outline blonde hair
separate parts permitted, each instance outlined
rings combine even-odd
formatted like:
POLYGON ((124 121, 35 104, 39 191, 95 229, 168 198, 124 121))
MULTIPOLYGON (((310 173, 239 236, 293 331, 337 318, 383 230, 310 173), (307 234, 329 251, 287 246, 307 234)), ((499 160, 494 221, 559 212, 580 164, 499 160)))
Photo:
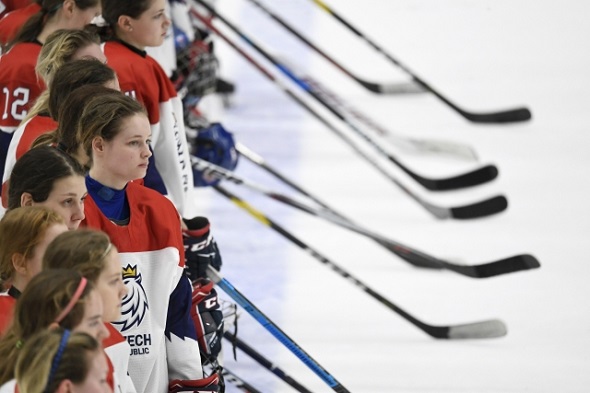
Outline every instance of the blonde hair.
POLYGON ((47 87, 39 96, 23 121, 23 123, 42 112, 48 112, 49 87, 57 70, 63 65, 71 61, 74 55, 81 49, 87 47, 92 44, 100 45, 100 38, 95 32, 88 30, 76 30, 60 29, 50 34, 41 49, 35 69, 37 73, 43 80, 47 87))
POLYGON ((64 224, 63 218, 58 214, 52 210, 42 206, 19 207, 8 211, 0 222, 0 285, 4 282, 13 278, 15 271, 12 261, 13 254, 20 254, 26 259, 31 259, 34 255, 34 250, 37 245, 42 239, 49 227, 56 224, 64 224))
POLYGON ((93 356, 104 356, 100 346, 96 339, 85 333, 77 332, 72 333, 68 330, 58 329, 40 331, 24 345, 18 357, 15 368, 15 374, 19 391, 23 393, 32 393, 55 392, 63 380, 69 380, 75 384, 82 384, 87 377, 92 366, 93 356))

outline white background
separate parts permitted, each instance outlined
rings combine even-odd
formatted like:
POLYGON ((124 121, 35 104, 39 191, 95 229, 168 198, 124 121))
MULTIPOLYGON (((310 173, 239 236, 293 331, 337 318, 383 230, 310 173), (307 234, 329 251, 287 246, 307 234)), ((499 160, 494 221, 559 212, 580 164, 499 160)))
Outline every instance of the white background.
MULTIPOLYGON (((241 142, 265 158, 270 165, 337 210, 374 231, 433 256, 467 264, 480 264, 519 254, 532 254, 541 262, 541 268, 487 279, 473 279, 448 271, 432 271, 414 268, 371 241, 236 185, 223 184, 313 248, 422 321, 434 325, 452 325, 498 318, 507 325, 508 335, 499 339, 458 341, 433 339, 211 189, 200 189, 204 215, 209 217, 224 260, 223 275, 351 392, 587 392, 590 384, 589 242, 588 184, 590 104, 590 57, 588 50, 590 3, 582 0, 549 1, 461 0, 331 1, 328 5, 452 101, 469 111, 484 112, 526 106, 533 112, 532 122, 483 126, 468 122, 431 94, 382 96, 364 90, 245 0, 219 1, 217 9, 265 48, 336 92, 338 96, 389 130, 405 137, 441 139, 468 144, 479 154, 479 163, 440 155, 415 155, 396 148, 392 152, 415 171, 429 177, 445 177, 471 170, 483 164, 495 164, 501 173, 495 181, 469 189, 440 193, 427 192, 392 165, 391 173, 419 196, 439 206, 459 206, 502 194, 510 201, 507 211, 491 217, 467 221, 437 220, 371 166, 218 38, 216 42, 223 76, 238 84, 233 107, 221 114, 210 110, 241 142)), ((409 77, 308 0, 268 1, 263 2, 362 79, 377 82, 404 82, 409 77)), ((239 336, 312 391, 327 392, 332 390, 244 311, 239 323, 239 336)), ((295 391, 239 351, 236 363, 226 342, 226 366, 263 392, 295 391)), ((299 195, 243 158, 236 169, 239 175, 294 198, 299 195)), ((351 130, 314 103, 296 85, 288 86, 343 131, 351 130)), ((285 81, 273 65, 260 60, 264 66, 285 81)), ((232 34, 232 39, 253 54, 253 50, 232 34)))

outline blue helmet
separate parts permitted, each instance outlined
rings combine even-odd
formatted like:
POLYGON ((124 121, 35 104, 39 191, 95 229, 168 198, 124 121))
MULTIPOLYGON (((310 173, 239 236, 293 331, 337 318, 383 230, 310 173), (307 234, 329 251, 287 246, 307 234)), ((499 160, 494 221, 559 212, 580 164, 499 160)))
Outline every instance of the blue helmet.
MULTIPOLYGON (((235 148, 235 143, 232 133, 228 132, 220 123, 211 123, 208 127, 200 129, 197 136, 192 145, 191 154, 199 158, 231 171, 237 166, 238 158, 238 154, 235 148)), ((219 183, 220 180, 193 166, 194 185, 198 187, 213 186, 219 183)))

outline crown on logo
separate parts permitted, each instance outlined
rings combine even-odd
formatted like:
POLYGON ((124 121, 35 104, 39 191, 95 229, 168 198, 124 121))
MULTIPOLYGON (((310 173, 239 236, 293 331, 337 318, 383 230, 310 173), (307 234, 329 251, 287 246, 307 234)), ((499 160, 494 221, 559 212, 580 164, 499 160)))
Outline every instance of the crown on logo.
POLYGON ((131 265, 126 265, 128 266, 122 269, 123 278, 136 277, 137 275, 137 267, 135 266, 131 267, 131 265))

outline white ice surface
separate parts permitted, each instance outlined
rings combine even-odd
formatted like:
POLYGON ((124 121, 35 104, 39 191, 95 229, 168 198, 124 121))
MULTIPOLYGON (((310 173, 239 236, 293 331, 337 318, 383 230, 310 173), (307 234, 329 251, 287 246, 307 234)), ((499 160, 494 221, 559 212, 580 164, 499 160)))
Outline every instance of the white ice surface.
MULTIPOLYGON (((480 156, 479 164, 441 156, 416 156, 397 150, 395 154, 417 172, 430 177, 448 177, 492 162, 500 169, 498 180, 470 189, 440 193, 427 192, 393 166, 390 172, 420 196, 440 206, 459 206, 501 194, 509 198, 508 210, 492 217, 466 221, 438 221, 371 166, 218 38, 215 42, 222 61, 222 75, 238 84, 234 107, 216 115, 238 140, 265 158, 270 165, 337 210, 374 231, 433 256, 474 265, 528 252, 539 259, 542 268, 480 280, 445 271, 416 270, 372 241, 295 210, 239 186, 223 185, 370 287, 421 320, 434 325, 449 325, 499 318, 509 327, 507 337, 489 340, 451 341, 433 339, 211 189, 199 189, 204 214, 209 217, 224 260, 223 275, 351 392, 590 392, 589 234, 590 62, 590 2, 579 0, 550 1, 546 0, 462 0, 330 1, 331 7, 443 94, 465 109, 484 112, 526 105, 534 114, 531 122, 482 126, 468 122, 431 94, 384 96, 368 93, 245 0, 217 1, 219 11, 277 57, 285 58, 387 129, 408 137, 446 139, 471 145, 480 156)), ((376 82, 402 82, 409 78, 309 0, 263 1, 359 77, 376 82)), ((313 392, 333 391, 243 310, 238 335, 313 392)), ((239 351, 236 364, 226 342, 226 366, 265 393, 295 391, 239 351)), ((299 195, 243 158, 236 173, 294 198, 299 195)), ((341 130, 350 131, 291 83, 289 87, 341 130)), ((255 57, 282 81, 286 81, 274 66, 255 57)), ((232 34, 232 38, 251 53, 255 52, 232 34)))

